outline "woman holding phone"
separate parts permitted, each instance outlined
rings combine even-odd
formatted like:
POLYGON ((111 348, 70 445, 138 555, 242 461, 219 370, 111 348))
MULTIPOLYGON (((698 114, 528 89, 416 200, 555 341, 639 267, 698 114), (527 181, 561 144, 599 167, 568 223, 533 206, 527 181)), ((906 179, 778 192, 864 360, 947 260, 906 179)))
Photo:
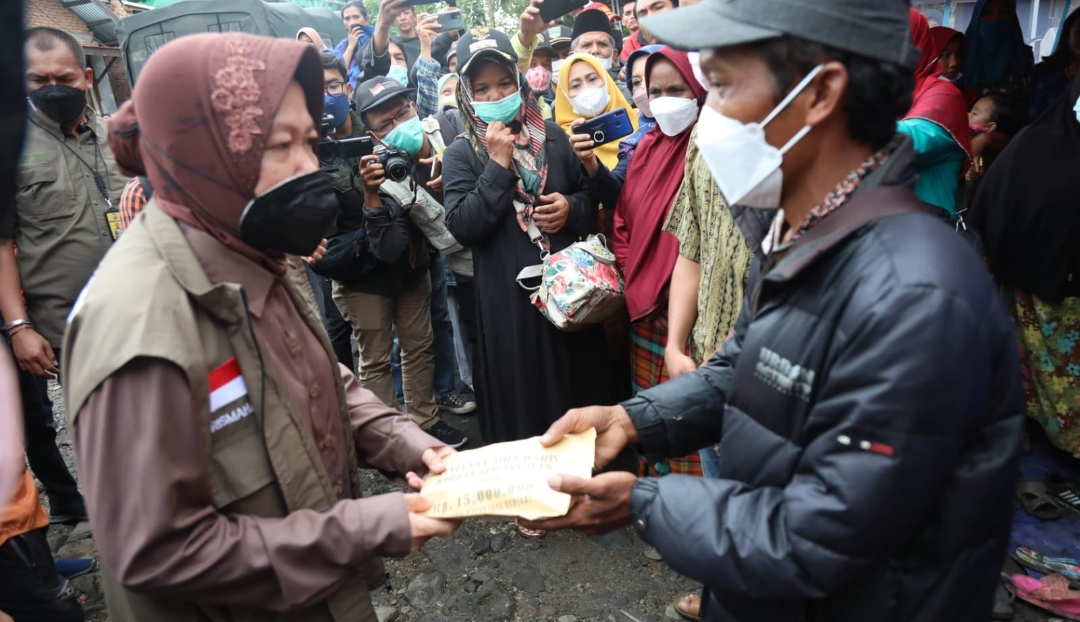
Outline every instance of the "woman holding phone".
MULTIPOLYGON (((571 56, 561 65, 555 99, 555 119, 567 134, 573 134, 573 127, 579 123, 619 109, 627 111, 633 130, 637 131, 639 124, 631 105, 596 57, 589 54, 576 54, 571 56)), ((619 164, 619 139, 594 148, 594 152, 601 162, 611 170, 619 164)))
MULTIPOLYGON (((615 205, 614 232, 611 243, 618 265, 624 276, 626 299, 631 322, 630 337, 631 383, 635 393, 660 383, 668 378, 663 355, 667 339, 667 314, 668 288, 678 253, 678 241, 662 229, 683 179, 686 154, 693 128, 707 92, 695 78, 687 54, 665 46, 645 59, 645 86, 650 110, 658 126, 645 133, 630 159, 624 175, 613 174, 594 149, 593 141, 586 135, 572 135, 570 139, 587 175, 587 181, 594 198, 606 205, 615 205)), ((686 470, 700 472, 695 460, 689 459, 694 465, 686 470)))
POLYGON ((443 179, 447 226, 456 239, 473 250, 477 307, 478 346, 474 361, 474 376, 482 434, 488 442, 516 440, 542 434, 552 422, 569 409, 595 403, 608 403, 615 398, 603 331, 598 327, 575 333, 561 332, 530 304, 529 293, 515 282, 521 269, 540 263, 542 249, 555 253, 594 231, 597 207, 584 185, 580 165, 565 134, 554 122, 544 121, 534 99, 527 96, 514 49, 505 33, 476 28, 458 43, 459 74, 458 105, 466 129, 465 138, 454 141, 444 153, 443 179))

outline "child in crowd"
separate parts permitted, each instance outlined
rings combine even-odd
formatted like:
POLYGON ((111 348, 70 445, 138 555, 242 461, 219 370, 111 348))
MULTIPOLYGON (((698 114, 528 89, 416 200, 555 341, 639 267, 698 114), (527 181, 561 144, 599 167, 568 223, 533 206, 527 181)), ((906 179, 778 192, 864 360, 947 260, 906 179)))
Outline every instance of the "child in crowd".
POLYGON ((1022 126, 1013 110, 1013 105, 1009 97, 1003 94, 989 94, 978 99, 968 115, 973 151, 973 162, 966 176, 966 192, 967 204, 970 205, 987 170, 996 158, 1022 126))

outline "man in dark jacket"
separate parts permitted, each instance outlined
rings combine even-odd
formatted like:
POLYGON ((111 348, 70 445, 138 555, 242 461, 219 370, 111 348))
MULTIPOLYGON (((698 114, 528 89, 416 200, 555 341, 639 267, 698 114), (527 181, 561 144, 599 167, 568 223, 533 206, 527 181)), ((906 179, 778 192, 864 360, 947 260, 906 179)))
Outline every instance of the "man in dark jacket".
POLYGON ((577 496, 568 516, 526 526, 603 532, 630 522, 675 570, 704 583, 703 621, 982 621, 987 619, 1008 536, 1024 406, 1014 336, 991 279, 968 244, 913 196, 914 154, 909 139, 895 136, 895 120, 910 105, 914 51, 909 43, 907 3, 872 0, 708 0, 643 21, 641 25, 668 43, 702 50, 702 66, 713 87, 699 126, 701 151, 729 203, 780 208, 751 271, 748 295, 734 335, 704 368, 653 388, 618 406, 573 410, 551 428, 543 442, 553 444, 565 433, 597 427, 597 468, 628 444, 636 444, 651 458, 682 455, 721 441, 719 480, 673 476, 650 480, 613 472, 587 480, 555 475, 551 487, 577 496))

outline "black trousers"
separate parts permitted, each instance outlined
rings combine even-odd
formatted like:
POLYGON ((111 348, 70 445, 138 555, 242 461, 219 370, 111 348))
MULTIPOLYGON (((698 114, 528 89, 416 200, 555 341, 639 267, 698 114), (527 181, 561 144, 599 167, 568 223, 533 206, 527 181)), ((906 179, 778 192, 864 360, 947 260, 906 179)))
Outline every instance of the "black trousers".
POLYGON ((340 362, 344 364, 355 374, 357 370, 352 349, 352 328, 343 318, 333 299, 332 286, 331 280, 315 273, 309 266, 305 266, 320 309, 323 315, 324 326, 326 330, 334 352, 340 362))
POLYGON ((15 622, 83 622, 84 615, 74 588, 57 574, 45 534, 45 529, 39 529, 8 539, 0 548, 0 610, 11 616, 15 622))
MULTIPOLYGON (((25 448, 31 471, 44 485, 49 501, 50 515, 55 516, 86 516, 86 509, 75 480, 69 471, 62 455, 56 444, 56 433, 52 403, 48 396, 47 380, 20 370, 19 379, 23 408, 25 435, 25 448)), ((57 348, 54 352, 59 362, 60 352, 57 348)))
POLYGON ((475 284, 474 277, 466 277, 455 274, 456 289, 455 295, 459 310, 460 321, 464 329, 464 340, 470 355, 470 360, 475 360, 472 355, 475 351, 477 342, 477 314, 475 284))

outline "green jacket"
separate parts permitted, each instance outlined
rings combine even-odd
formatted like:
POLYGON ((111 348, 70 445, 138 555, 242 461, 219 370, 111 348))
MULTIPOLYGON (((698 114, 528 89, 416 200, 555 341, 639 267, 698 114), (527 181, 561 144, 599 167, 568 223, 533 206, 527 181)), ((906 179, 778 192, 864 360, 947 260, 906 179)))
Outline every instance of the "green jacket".
MULTIPOLYGON (((280 517, 300 509, 328 511, 339 498, 323 466, 309 424, 282 384, 277 371, 261 357, 253 338, 245 301, 237 284, 212 284, 175 221, 151 203, 145 214, 140 216, 106 257, 73 308, 63 346, 65 404, 69 427, 74 429, 77 415, 97 386, 138 356, 162 359, 179 367, 190 381, 191 398, 210 453, 209 474, 217 510, 226 514, 280 517), (266 388, 249 396, 253 410, 262 414, 261 430, 253 416, 235 424, 236 434, 212 436, 208 373, 235 356, 247 386, 266 388)), ((358 569, 328 598, 318 606, 282 614, 252 608, 202 604, 147 596, 124 587, 106 572, 102 576, 112 622, 267 622, 375 622, 375 617, 362 569, 358 569)), ((317 313, 303 299, 291 280, 286 280, 290 295, 330 358, 334 358, 317 313)), ((359 495, 358 463, 354 444, 347 443, 353 495, 359 495)), ((351 430, 341 376, 334 375, 344 430, 351 430)))

